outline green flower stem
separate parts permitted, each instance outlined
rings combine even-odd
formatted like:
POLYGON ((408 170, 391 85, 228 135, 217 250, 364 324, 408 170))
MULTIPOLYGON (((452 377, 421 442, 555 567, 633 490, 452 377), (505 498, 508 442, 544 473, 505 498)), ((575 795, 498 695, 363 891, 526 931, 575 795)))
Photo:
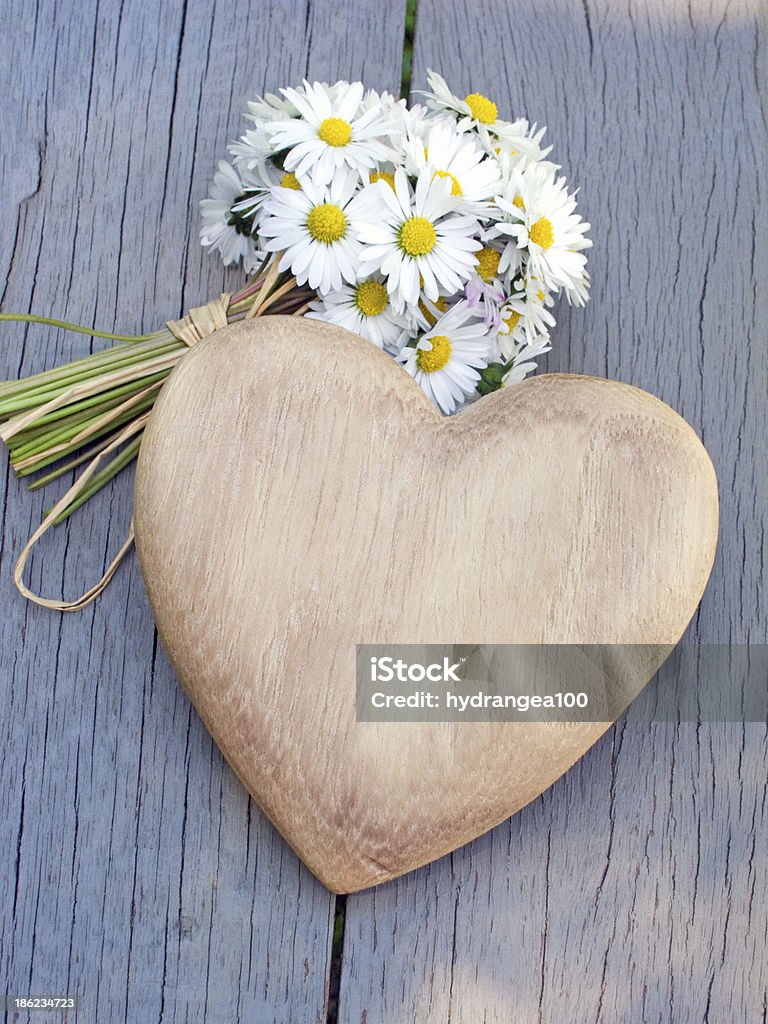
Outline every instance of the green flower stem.
MULTIPOLYGON (((40 427, 78 413, 85 410, 100 406, 104 403, 130 394, 158 380, 163 379, 169 375, 171 369, 166 369, 114 388, 109 389, 98 395, 72 403, 45 415, 35 421, 35 427, 40 427)), ((56 396, 52 394, 46 397, 45 401, 56 396)))
MULTIPOLYGON (((141 352, 123 354, 108 361, 104 361, 99 364, 83 367, 64 374, 59 373, 46 380, 41 380, 29 386, 22 391, 24 402, 30 397, 36 401, 43 400, 50 394, 65 391, 71 386, 127 367, 139 365, 148 359, 180 350, 180 345, 176 344, 155 345, 151 348, 141 352)), ((0 409, 11 408, 11 403, 18 400, 17 395, 4 396, 0 393, 0 409)))
POLYGON ((228 307, 228 316, 247 311, 253 304, 254 298, 258 295, 261 302, 281 287, 291 277, 290 272, 286 271, 276 276, 266 296, 261 294, 264 281, 262 277, 250 289, 246 289, 237 296, 233 296, 228 307))
POLYGON ((105 467, 92 477, 87 486, 72 503, 67 506, 54 521, 54 525, 58 525, 65 521, 69 516, 92 497, 135 458, 138 452, 143 434, 143 430, 133 438, 105 467))
POLYGON ((6 391, 0 390, 0 417, 5 416, 4 410, 15 410, 16 403, 34 399, 34 404, 42 403, 50 397, 86 380, 92 380, 124 368, 138 365, 148 359, 178 351, 186 347, 177 342, 173 344, 160 344, 156 342, 139 352, 124 352, 117 355, 113 354, 111 359, 100 359, 94 355, 91 361, 86 359, 86 365, 78 367, 74 364, 39 375, 38 379, 28 378, 17 383, 26 385, 6 391))
POLYGON ((73 332, 109 340, 125 342, 141 342, 155 339, 167 332, 161 331, 143 335, 126 335, 104 332, 69 322, 51 318, 39 316, 34 314, 14 314, 0 313, 0 321, 12 321, 47 325, 73 332))
POLYGON ((228 319, 237 314, 246 312, 253 305, 253 294, 240 301, 235 303, 235 302, 230 303, 227 311, 228 319))
MULTIPOLYGON (((98 456, 130 425, 138 431, 90 480, 82 492, 57 516, 56 523, 61 523, 134 460, 139 450, 146 416, 151 409, 165 380, 188 348, 166 328, 149 334, 129 335, 105 332, 45 316, 1 313, 0 321, 47 325, 115 343, 104 349, 19 380, 0 381, 0 434, 6 441, 12 465, 18 477, 36 476, 29 489, 39 489, 98 456)), ((293 313, 312 296, 306 290, 297 288, 289 273, 277 271, 281 254, 270 255, 241 289, 231 295, 227 310, 227 322, 238 322, 250 313, 293 313)))
MULTIPOLYGON (((72 441, 88 427, 98 422, 125 402, 127 398, 123 397, 106 403, 93 410, 88 418, 76 414, 52 426, 35 427, 9 440, 9 447, 12 463, 17 464, 27 458, 38 455, 48 449, 65 442, 72 441)), ((89 437, 82 442, 87 443, 89 437)))
MULTIPOLYGON (((53 423, 43 424, 37 422, 9 439, 8 444, 13 459, 17 461, 31 454, 36 454, 41 440, 44 448, 75 437, 86 428, 128 401, 133 396, 129 394, 109 399, 90 409, 87 415, 73 413, 53 423)), ((132 389, 133 394, 138 394, 144 388, 137 382, 132 389)))
POLYGON ((47 390, 60 386, 63 391, 70 385, 97 376, 105 370, 131 365, 156 355, 183 349, 187 346, 166 332, 167 337, 159 343, 157 341, 132 345, 117 345, 102 352, 97 352, 59 367, 16 381, 3 381, 0 385, 0 411, 5 408, 7 399, 17 395, 35 394, 36 399, 47 390))
POLYGON ((230 300, 230 306, 242 303, 244 300, 257 294, 262 287, 270 264, 275 257, 269 254, 256 270, 249 283, 237 292, 232 294, 230 300))
POLYGON ((61 465, 27 485, 30 492, 41 489, 49 483, 85 462, 91 460, 110 443, 116 435, 112 434, 103 438, 76 458, 61 465))
POLYGON ((16 464, 27 458, 38 454, 42 451, 64 441, 72 439, 91 422, 96 422, 100 415, 106 415, 120 404, 119 399, 111 404, 107 404, 88 420, 77 416, 58 422, 55 427, 47 426, 39 428, 33 427, 9 440, 8 445, 12 463, 16 464))
POLYGON ((259 281, 252 283, 249 287, 245 288, 231 297, 227 310, 228 316, 233 312, 242 308, 246 308, 250 305, 250 301, 258 292, 261 286, 262 281, 260 278, 259 281))
MULTIPOLYGON (((27 435, 27 439, 15 445, 18 436, 10 439, 9 444, 12 461, 15 464, 29 457, 39 454, 47 449, 76 439, 87 429, 99 423, 109 414, 114 412, 127 403, 130 397, 121 396, 96 409, 89 410, 87 416, 75 414, 62 421, 50 425, 42 431, 31 436, 27 435)), ((142 399, 124 408, 124 413, 132 415, 134 411, 145 399, 142 399)), ((146 384, 141 388, 137 388, 135 394, 137 396, 151 384, 146 384)), ((157 396, 154 388, 152 394, 145 396, 153 400, 157 396)), ((87 444, 91 439, 90 435, 82 441, 87 444)))
POLYGON ((162 370, 170 370, 178 361, 178 356, 175 352, 166 355, 144 360, 135 365, 119 369, 109 374, 101 375, 97 378, 80 383, 46 403, 25 412, 19 413, 7 421, 0 430, 0 436, 6 443, 14 436, 32 425, 42 416, 80 400, 103 394, 105 390, 143 378, 162 370))
POLYGON ((137 418, 140 414, 149 410, 153 405, 157 394, 153 394, 120 416, 116 418, 102 428, 97 430, 86 439, 74 442, 48 456, 41 453, 41 458, 33 465, 15 469, 16 475, 20 477, 28 476, 54 463, 80 449, 84 443, 95 440, 137 418))
MULTIPOLYGON (((69 455, 82 449, 84 442, 75 443, 67 450, 63 450, 42 459, 34 465, 20 470, 15 470, 16 476, 20 478, 27 477, 51 465, 59 463, 69 455)), ((92 459, 117 436, 119 428, 109 434, 104 434, 93 447, 88 449, 87 459, 92 459)), ((67 470, 57 464, 55 471, 47 475, 54 478, 67 470)), ((37 489, 38 480, 27 484, 29 490, 37 489)), ((79 459, 66 464, 72 466, 81 459, 79 459)), ((83 456, 82 461, 86 461, 87 457, 83 456)))

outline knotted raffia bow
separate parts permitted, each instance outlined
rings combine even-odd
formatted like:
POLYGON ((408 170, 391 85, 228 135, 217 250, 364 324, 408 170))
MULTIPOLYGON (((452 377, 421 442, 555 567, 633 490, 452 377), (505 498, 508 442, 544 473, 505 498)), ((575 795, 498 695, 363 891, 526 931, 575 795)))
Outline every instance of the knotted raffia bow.
MULTIPOLYGON (((280 281, 279 252, 261 277, 238 295, 224 293, 202 306, 191 309, 183 318, 166 322, 166 340, 176 339, 184 345, 141 363, 141 374, 168 373, 183 356, 186 349, 238 319, 260 316, 267 312, 301 314, 308 308, 307 295, 296 288, 295 278, 280 281)), ((104 590, 133 543, 134 533, 132 519, 126 539, 98 582, 74 600, 49 599, 36 594, 25 584, 23 576, 34 546, 84 492, 107 457, 132 438, 136 446, 151 413, 149 409, 133 418, 93 457, 74 483, 50 510, 24 546, 14 566, 13 581, 20 593, 35 604, 58 611, 77 611, 87 606, 104 590)), ((135 366, 106 373, 95 382, 87 381, 68 388, 51 400, 8 420, 0 432, 0 439, 6 441, 37 422, 43 417, 76 402, 84 401, 136 378, 135 366)), ((68 443, 85 443, 99 435, 111 423, 118 423, 131 410, 156 397, 165 378, 150 383, 88 425, 68 443)), ((2 319, 17 319, 58 323, 26 315, 16 317, 5 315, 2 319)))

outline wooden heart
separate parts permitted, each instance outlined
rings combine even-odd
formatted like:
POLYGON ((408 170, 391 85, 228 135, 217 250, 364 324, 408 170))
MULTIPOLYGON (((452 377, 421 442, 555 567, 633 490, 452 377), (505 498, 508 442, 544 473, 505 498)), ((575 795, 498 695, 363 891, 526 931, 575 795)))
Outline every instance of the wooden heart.
MULTIPOLYGON (((713 467, 697 436, 675 412, 648 394, 623 384, 570 375, 545 375, 493 394, 453 419, 442 418, 405 371, 372 345, 343 330, 308 319, 268 317, 227 328, 197 345, 177 368, 162 391, 142 444, 136 480, 135 527, 141 567, 163 645, 201 717, 246 787, 313 873, 332 890, 345 893, 381 882, 435 859, 496 825, 546 789, 591 746, 609 723, 357 723, 355 713, 355 643, 676 644, 704 592, 716 546, 717 494, 713 467)), ((652 668, 631 684, 631 697, 652 675, 652 668)))

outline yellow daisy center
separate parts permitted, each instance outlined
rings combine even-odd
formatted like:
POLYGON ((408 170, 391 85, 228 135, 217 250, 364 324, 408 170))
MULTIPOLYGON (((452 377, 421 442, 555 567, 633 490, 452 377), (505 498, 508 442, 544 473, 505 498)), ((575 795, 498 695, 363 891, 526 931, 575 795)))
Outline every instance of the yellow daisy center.
MULTIPOLYGON (((437 321, 437 318, 427 306, 423 299, 419 303, 419 308, 430 326, 434 326, 437 321)), ((440 313, 445 313, 447 310, 447 301, 443 296, 439 296, 433 303, 440 313)))
POLYGON ((478 93, 471 93, 465 97, 465 102, 468 106, 473 118, 483 124, 490 125, 496 121, 497 117, 497 107, 493 102, 484 96, 478 93))
POLYGON ((512 205, 525 212, 525 205, 523 200, 521 196, 517 196, 512 200, 512 205))
POLYGON ((506 325, 510 334, 513 333, 519 322, 521 314, 513 310, 508 316, 504 318, 504 322, 506 325))
POLYGON ((398 233, 398 241, 400 246, 407 255, 413 258, 426 255, 434 248, 437 238, 433 224, 426 217, 414 216, 402 224, 398 233))
POLYGON ((346 146, 350 141, 352 132, 351 125, 343 119, 336 117, 331 117, 323 120, 318 129, 318 137, 329 146, 338 148, 346 146))
POLYGON ((483 281, 487 282, 496 277, 498 270, 501 254, 495 250, 490 248, 483 248, 476 254, 477 262, 477 272, 483 281))
POLYGON ((284 172, 280 183, 281 187, 293 190, 301 190, 301 186, 294 172, 284 172))
POLYGON ((334 243, 344 236, 346 229, 346 218, 342 210, 337 205, 325 203, 317 206, 312 209, 307 217, 306 226, 313 238, 318 241, 327 244, 334 243))
POLYGON ((545 298, 545 294, 543 290, 539 289, 536 294, 537 299, 541 302, 543 302, 545 298))
POLYGON ((547 217, 542 217, 532 225, 529 231, 529 239, 546 251, 554 242, 554 236, 551 222, 547 217))
POLYGON ((418 349, 416 359, 417 366, 423 373, 434 373, 444 368, 450 360, 452 349, 449 337, 442 335, 427 339, 432 346, 430 350, 418 349))
POLYGON ((394 173, 386 171, 375 171, 370 174, 370 183, 374 183, 377 181, 384 181, 394 190, 395 188, 394 173))
POLYGON ((355 303, 358 309, 363 315, 368 317, 380 315, 387 305, 388 297, 386 286, 379 282, 370 280, 360 283, 355 290, 355 303))
POLYGON ((458 180, 454 175, 447 171, 441 170, 437 170, 433 176, 433 178, 439 177, 451 180, 451 195, 456 196, 460 196, 464 193, 458 180))

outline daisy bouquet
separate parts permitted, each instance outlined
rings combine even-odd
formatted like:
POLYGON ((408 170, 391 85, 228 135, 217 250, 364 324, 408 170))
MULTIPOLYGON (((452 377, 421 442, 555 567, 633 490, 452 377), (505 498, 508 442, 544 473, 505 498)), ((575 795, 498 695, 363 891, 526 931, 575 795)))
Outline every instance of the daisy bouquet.
POLYGON ((0 313, 0 318, 44 322, 119 342, 108 350, 22 380, 0 383, 0 431, 18 475, 39 474, 31 487, 39 487, 85 462, 87 467, 47 516, 17 563, 16 583, 30 597, 20 578, 29 548, 46 528, 64 519, 135 458, 149 413, 166 376, 196 340, 237 320, 274 313, 303 315, 335 323, 391 354, 444 414, 453 414, 492 391, 520 382, 549 348, 555 299, 562 293, 570 304, 583 305, 590 293, 585 253, 589 226, 576 213, 576 199, 543 143, 544 130, 522 119, 502 120, 493 101, 477 93, 458 98, 439 75, 430 71, 422 103, 412 104, 356 83, 308 83, 248 103, 246 131, 229 146, 230 160, 220 162, 202 207, 201 243, 219 254, 225 265, 239 264, 248 278, 238 293, 222 295, 151 335, 137 336, 107 334, 44 317, 0 313))

